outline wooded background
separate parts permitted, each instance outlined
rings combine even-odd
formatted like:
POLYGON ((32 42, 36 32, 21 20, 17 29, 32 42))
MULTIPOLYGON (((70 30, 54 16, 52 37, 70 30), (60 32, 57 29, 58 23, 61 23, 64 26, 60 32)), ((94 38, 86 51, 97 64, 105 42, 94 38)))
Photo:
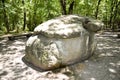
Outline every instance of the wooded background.
POLYGON ((71 14, 78 14, 83 16, 87 16, 93 18, 98 19, 104 22, 105 25, 103 29, 105 30, 120 31, 120 0, 0 0, 0 34, 8 33, 13 32, 17 32, 28 31, 33 31, 36 26, 45 21, 55 17, 57 16, 71 14))

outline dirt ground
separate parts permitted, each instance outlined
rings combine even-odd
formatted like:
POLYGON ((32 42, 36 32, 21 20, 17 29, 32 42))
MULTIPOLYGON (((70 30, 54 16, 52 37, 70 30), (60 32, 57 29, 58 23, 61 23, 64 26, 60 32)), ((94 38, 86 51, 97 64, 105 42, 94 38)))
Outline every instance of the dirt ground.
POLYGON ((116 35, 113 34, 108 32, 109 33, 105 32, 107 33, 101 35, 97 35, 97 42, 98 40, 97 48, 94 55, 89 59, 77 64, 73 65, 63 68, 55 70, 49 71, 43 71, 35 70, 32 68, 26 65, 22 60, 22 58, 25 54, 25 43, 27 40, 26 38, 16 39, 12 41, 10 41, 6 39, 0 40, 0 80, 120 80, 120 38, 117 38, 116 35))

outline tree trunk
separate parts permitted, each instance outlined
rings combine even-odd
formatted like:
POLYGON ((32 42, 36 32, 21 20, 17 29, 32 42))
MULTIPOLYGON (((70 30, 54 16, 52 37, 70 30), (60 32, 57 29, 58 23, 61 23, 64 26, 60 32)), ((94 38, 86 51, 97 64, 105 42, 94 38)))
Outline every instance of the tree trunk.
POLYGON ((111 3, 111 4, 110 17, 109 23, 110 25, 109 24, 110 28, 112 27, 113 17, 114 14, 113 13, 115 5, 114 4, 114 0, 112 0, 111 3))
POLYGON ((96 8, 95 16, 96 20, 98 18, 98 14, 100 3, 102 0, 99 0, 96 8))
POLYGON ((25 30, 26 26, 26 13, 25 2, 26 1, 22 0, 22 3, 24 7, 24 18, 23 23, 24 21, 23 26, 23 32, 25 30))
POLYGON ((29 11, 28 23, 27 24, 27 29, 28 27, 29 31, 32 31, 32 25, 31 21, 32 23, 31 18, 31 13, 29 11))
MULTIPOLYGON (((118 21, 118 30, 120 33, 120 18, 118 21)), ((118 11, 118 15, 120 16, 120 11, 118 11)), ((120 2, 119 0, 118 5, 120 6, 120 2)), ((120 10, 120 7, 119 6, 118 9, 116 10, 120 10)))
POLYGON ((66 7, 66 0, 60 0, 61 10, 62 8, 62 14, 65 15, 67 14, 66 7))
POLYGON ((73 13, 73 9, 75 1, 72 1, 69 6, 69 9, 68 14, 72 14, 73 13))
POLYGON ((7 30, 7 33, 9 33, 9 27, 10 29, 9 25, 8 16, 6 15, 5 4, 5 0, 2 0, 3 12, 4 18, 5 26, 7 30))
POLYGON ((16 29, 15 28, 15 22, 16 21, 12 20, 12 30, 16 29))
POLYGON ((33 5, 34 4, 33 10, 33 14, 31 22, 32 20, 32 26, 31 27, 33 28, 31 28, 33 32, 34 29, 37 25, 36 13, 37 11, 37 1, 35 0, 34 1, 33 5))
POLYGON ((26 27, 26 10, 24 8, 24 19, 23 30, 24 31, 26 27))
POLYGON ((114 14, 113 17, 112 29, 114 32, 114 29, 117 29, 117 25, 119 22, 117 18, 120 17, 116 14, 118 13, 119 15, 118 11, 119 9, 118 8, 120 4, 120 1, 116 0, 113 13, 114 14))

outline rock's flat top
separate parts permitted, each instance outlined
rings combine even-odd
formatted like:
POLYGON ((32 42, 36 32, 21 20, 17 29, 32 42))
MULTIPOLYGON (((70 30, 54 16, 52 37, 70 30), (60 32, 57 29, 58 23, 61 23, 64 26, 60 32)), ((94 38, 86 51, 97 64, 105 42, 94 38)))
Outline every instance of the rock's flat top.
POLYGON ((44 34, 45 36, 50 37, 58 37, 65 38, 79 36, 80 33, 83 29, 82 23, 83 17, 80 17, 76 15, 66 15, 68 16, 64 16, 58 17, 54 19, 49 20, 43 23, 36 27, 34 31, 36 32, 40 32, 44 34))
POLYGON ((38 32, 44 35, 45 36, 49 37, 53 37, 58 38, 56 37, 61 38, 69 38, 78 37, 80 34, 80 32, 87 31, 95 32, 99 30, 100 30, 101 26, 103 26, 103 23, 97 20, 94 20, 90 18, 81 16, 73 15, 62 15, 62 16, 49 20, 37 26, 34 30, 34 32, 38 32))
POLYGON ((25 65, 21 60, 24 55, 26 39, 19 39, 14 41, 0 40, 0 80, 120 80, 120 39, 116 38, 113 34, 113 38, 111 34, 112 33, 106 33, 103 35, 99 35, 98 39, 98 46, 94 56, 90 59, 84 62, 76 64, 72 66, 65 68, 53 71, 44 71, 46 72, 37 71, 25 65), (110 37, 107 37, 108 36, 110 37))

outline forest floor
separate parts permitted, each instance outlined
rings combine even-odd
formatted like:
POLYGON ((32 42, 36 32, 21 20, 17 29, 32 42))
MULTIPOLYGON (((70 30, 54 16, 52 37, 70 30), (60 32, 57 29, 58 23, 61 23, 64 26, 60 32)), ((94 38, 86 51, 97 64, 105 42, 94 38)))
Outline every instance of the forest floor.
POLYGON ((17 39, 13 41, 10 41, 6 39, 0 40, 0 80, 120 80, 120 38, 117 38, 113 33, 107 32, 106 33, 99 35, 97 35, 97 42, 98 40, 97 48, 94 55, 90 58, 89 59, 84 61, 84 62, 79 63, 63 68, 50 71, 43 71, 45 72, 34 70, 33 68, 29 67, 22 61, 22 57, 24 56, 25 52, 25 42, 28 40, 25 38, 17 39))

